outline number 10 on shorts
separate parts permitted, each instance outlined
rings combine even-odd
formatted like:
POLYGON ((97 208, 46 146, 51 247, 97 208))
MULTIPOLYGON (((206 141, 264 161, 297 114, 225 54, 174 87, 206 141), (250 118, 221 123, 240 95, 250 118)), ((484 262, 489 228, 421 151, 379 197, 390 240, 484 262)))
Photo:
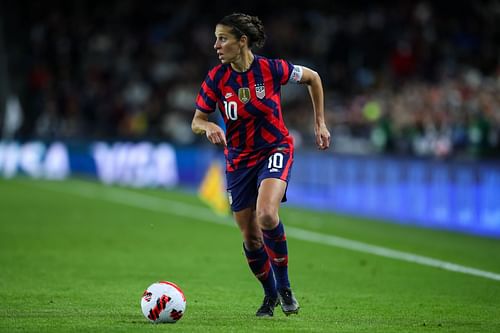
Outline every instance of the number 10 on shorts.
POLYGON ((270 169, 270 172, 275 172, 280 170, 283 166, 283 160, 284 158, 282 153, 277 152, 270 156, 268 160, 268 169, 270 169))

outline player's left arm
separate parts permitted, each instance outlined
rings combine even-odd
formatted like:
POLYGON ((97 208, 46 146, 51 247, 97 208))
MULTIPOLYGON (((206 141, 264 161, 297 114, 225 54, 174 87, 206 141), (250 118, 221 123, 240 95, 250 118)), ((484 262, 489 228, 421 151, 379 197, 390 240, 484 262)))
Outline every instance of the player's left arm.
POLYGON ((316 144, 321 151, 329 148, 331 136, 329 131, 326 125, 324 111, 324 93, 321 78, 317 72, 304 66, 295 66, 294 72, 292 75, 297 74, 294 78, 298 79, 298 83, 305 84, 308 86, 308 90, 311 98, 314 112, 315 128, 316 144))

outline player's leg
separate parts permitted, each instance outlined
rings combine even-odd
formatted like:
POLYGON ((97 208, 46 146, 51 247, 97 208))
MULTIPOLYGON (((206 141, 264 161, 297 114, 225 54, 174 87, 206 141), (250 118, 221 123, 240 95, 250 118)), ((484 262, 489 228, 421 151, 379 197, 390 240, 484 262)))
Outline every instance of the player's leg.
POLYGON ((283 180, 276 178, 264 178, 261 183, 259 189, 256 208, 257 212, 257 220, 262 230, 264 243, 271 260, 272 268, 275 274, 277 287, 282 308, 286 315, 294 313, 298 313, 299 305, 291 290, 288 275, 288 251, 285 231, 278 214, 280 204, 286 193, 287 183, 283 180))
POLYGON ((244 252, 251 270, 262 285, 265 294, 263 302, 256 314, 258 316, 273 316, 274 309, 278 301, 275 279, 268 255, 263 244, 262 233, 256 221, 255 209, 255 205, 257 198, 257 177, 258 169, 254 168, 247 168, 226 173, 230 203, 233 214, 242 234, 244 252))
POLYGON ((261 283, 265 293, 264 301, 256 314, 258 316, 273 316, 274 309, 278 302, 278 297, 274 275, 268 255, 264 247, 262 236, 262 232, 256 221, 255 207, 250 207, 233 213, 235 219, 239 227, 242 234, 244 251, 249 267, 256 277, 261 283))
POLYGON ((288 276, 288 252, 285 232, 284 227, 279 218, 278 210, 286 189, 286 182, 280 179, 272 178, 267 178, 262 181, 259 190, 257 205, 257 219, 263 233, 266 249, 271 259, 272 267, 276 277, 277 289, 290 288, 290 284, 288 276))

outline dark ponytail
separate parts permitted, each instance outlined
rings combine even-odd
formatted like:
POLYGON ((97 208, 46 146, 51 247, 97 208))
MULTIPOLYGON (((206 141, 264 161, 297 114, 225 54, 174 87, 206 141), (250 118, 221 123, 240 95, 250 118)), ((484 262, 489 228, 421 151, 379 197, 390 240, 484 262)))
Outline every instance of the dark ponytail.
POLYGON ((234 13, 229 15, 228 15, 221 19, 218 24, 230 27, 232 28, 232 32, 238 39, 245 34, 248 38, 248 45, 250 49, 255 48, 263 48, 266 38, 264 27, 262 21, 256 16, 251 16, 246 14, 240 13, 234 13))

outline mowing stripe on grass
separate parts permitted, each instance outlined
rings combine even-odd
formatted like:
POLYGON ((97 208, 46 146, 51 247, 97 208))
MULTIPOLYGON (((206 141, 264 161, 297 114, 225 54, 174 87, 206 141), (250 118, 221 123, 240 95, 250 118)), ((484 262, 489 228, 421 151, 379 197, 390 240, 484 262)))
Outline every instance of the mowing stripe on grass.
MULTIPOLYGON (((232 218, 216 216, 211 210, 199 206, 143 194, 120 188, 109 187, 89 182, 80 182, 77 186, 65 187, 63 188, 56 183, 30 183, 49 190, 77 195, 96 200, 103 200, 133 207, 171 214, 179 216, 192 218, 218 224, 235 227, 232 218)), ((351 250, 418 264, 485 278, 500 281, 500 274, 477 269, 423 256, 348 239, 306 230, 294 227, 286 226, 287 236, 302 240, 351 250)))

